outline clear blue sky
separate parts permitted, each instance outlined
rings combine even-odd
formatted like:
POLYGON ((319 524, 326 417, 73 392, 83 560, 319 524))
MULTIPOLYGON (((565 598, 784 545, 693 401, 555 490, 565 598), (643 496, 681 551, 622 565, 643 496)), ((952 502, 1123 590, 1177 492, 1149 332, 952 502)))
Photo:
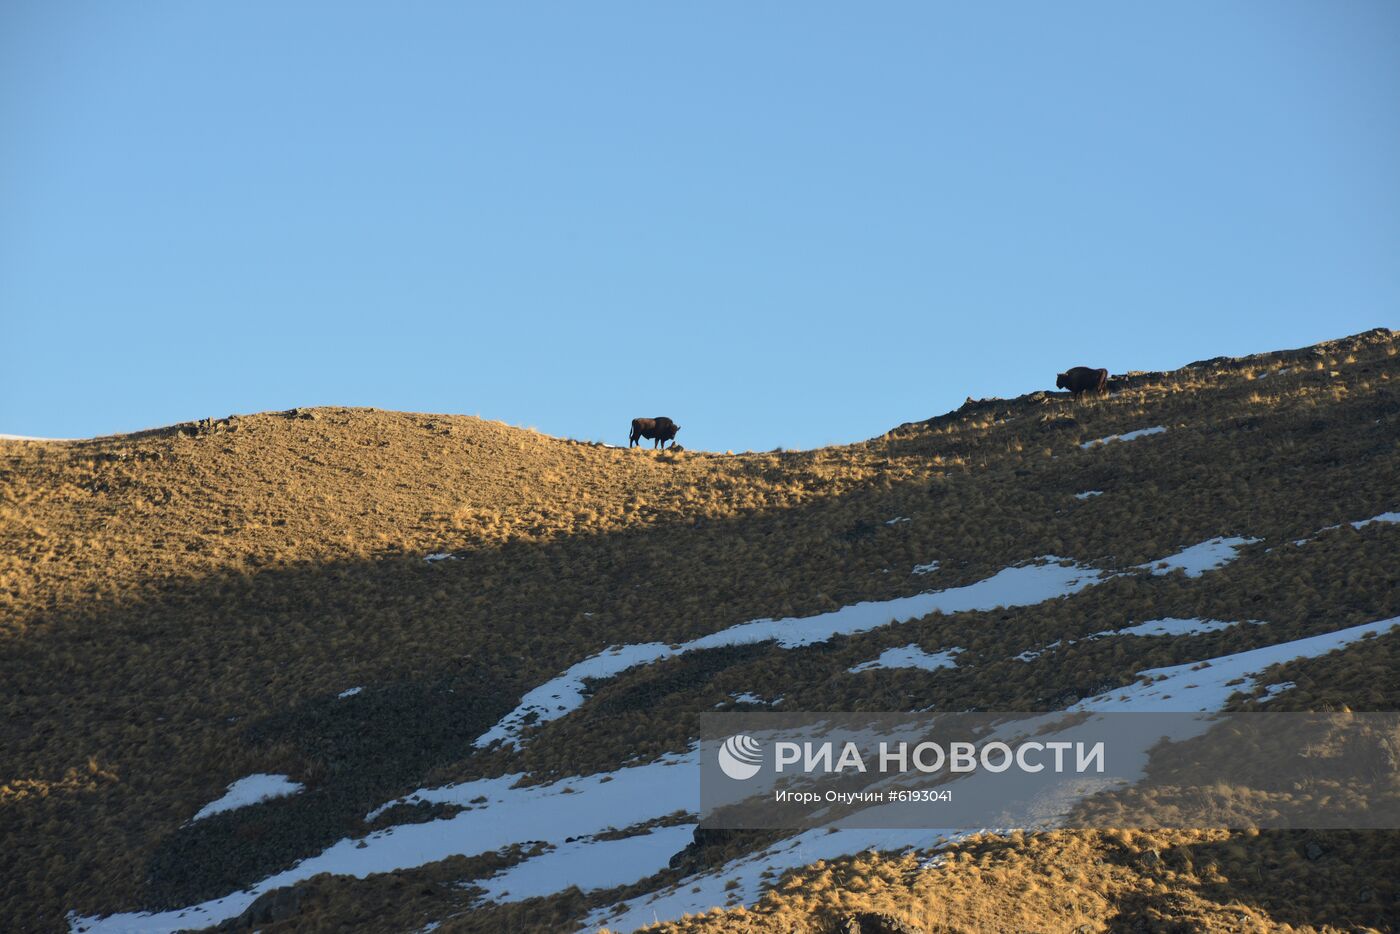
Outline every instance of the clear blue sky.
POLYGON ((857 440, 979 397, 1051 388, 1056 370, 1080 363, 1119 370, 1174 367, 1202 357, 1290 347, 1400 321, 1400 5, 1390 0, 1140 3, 541 3, 83 2, 6 0, 0 14, 0 432, 61 437, 117 432, 213 415, 328 403, 482 415, 560 435, 622 442, 632 415, 671 415, 691 448, 764 449, 857 440))

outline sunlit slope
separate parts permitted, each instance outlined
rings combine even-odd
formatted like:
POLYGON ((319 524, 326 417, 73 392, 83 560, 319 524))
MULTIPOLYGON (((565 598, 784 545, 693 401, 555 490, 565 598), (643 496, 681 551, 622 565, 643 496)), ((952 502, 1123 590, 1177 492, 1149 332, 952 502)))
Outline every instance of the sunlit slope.
MULTIPOLYGON (((63 929, 63 914, 151 911, 222 897, 366 831, 365 814, 416 788, 523 772, 528 784, 592 774, 685 751, 697 711, 782 695, 789 709, 1054 708, 1134 680, 1135 672, 1302 638, 1400 614, 1400 526, 1355 523, 1400 508, 1400 361, 1395 334, 1372 332, 1324 346, 1118 380, 1113 397, 1076 404, 1058 395, 982 401, 865 443, 816 451, 736 455, 631 451, 558 439, 473 418, 334 409, 263 414, 80 443, 1 442, 0 675, 4 685, 0 871, 9 879, 0 928, 63 929), (1074 596, 1010 609, 939 612, 791 649, 771 641, 679 653, 589 683, 581 705, 533 726, 520 749, 473 746, 535 689, 613 645, 685 645, 757 619, 809 618, 853 605, 968 587, 1045 554, 1108 571, 1127 570, 1229 536, 1248 540, 1235 561, 1206 575, 1125 573, 1074 596), (235 780, 256 773, 289 774, 305 792, 182 827, 235 780), (1088 635, 1162 617, 1265 621, 1178 638, 1084 639, 1088 635), (956 667, 849 670, 912 644, 927 653, 958 647, 956 667), (1095 446, 1094 440, 1155 428, 1164 430, 1095 446), (1023 660, 1059 641, 1074 644, 1023 660)), ((559 928, 656 886, 639 879, 616 891, 561 892, 528 901, 476 900, 501 868, 529 863, 526 845, 357 880, 326 878, 302 885, 286 930, 382 915, 406 926, 444 920, 444 929, 559 928)), ((1393 705, 1376 680, 1396 682, 1393 657, 1370 648, 1318 689, 1318 702, 1393 705)), ((848 906, 786 902, 772 923, 826 923, 848 906)), ((752 840, 681 862, 670 878, 741 855, 752 840)), ((1092 890, 1108 909, 1144 892, 1134 882, 1092 890)), ((1105 841, 1065 838, 1064 853, 1102 852, 1105 841)))

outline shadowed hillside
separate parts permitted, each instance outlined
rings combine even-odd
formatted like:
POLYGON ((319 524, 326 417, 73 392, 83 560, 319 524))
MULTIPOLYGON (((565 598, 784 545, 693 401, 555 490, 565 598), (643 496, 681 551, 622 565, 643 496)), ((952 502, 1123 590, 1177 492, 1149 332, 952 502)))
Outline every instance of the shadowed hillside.
MULTIPOLYGON (((174 909, 226 896, 366 833, 452 818, 462 803, 408 801, 367 816, 417 789, 510 776, 521 789, 602 775, 687 752, 699 712, 782 703, 785 710, 1055 709, 1138 680, 1139 672, 1211 659, 1400 616, 1400 524, 1373 520, 1400 508, 1400 336, 1382 329, 1313 348, 1202 362, 1175 372, 1115 375, 1109 396, 1076 402, 1059 392, 981 401, 859 444, 802 452, 723 454, 622 449, 558 439, 476 418, 327 408, 242 416, 77 443, 0 441, 0 865, 0 930, 67 930, 66 917, 174 909), (767 641, 683 651, 688 642, 752 620, 815 617, 854 604, 964 587, 1046 555, 1123 573, 1069 597, 1016 607, 937 613, 793 648, 767 641), (520 719, 520 746, 474 744, 534 689, 613 646, 669 646, 651 662, 584 679, 580 705, 520 719), (258 772, 290 776, 304 791, 190 822, 233 781, 258 772), (1096 637, 1160 617, 1251 622, 1171 638, 1096 637), (1194 576, 1154 563, 1204 542, 1239 539, 1226 563, 1194 576), (956 667, 852 669, 902 646, 958 651, 956 667)), ((651 893, 719 884, 721 914, 673 920, 672 930, 837 931, 877 911, 919 930, 1118 930, 1391 929, 1400 870, 1397 834, 1168 832, 988 836, 964 839, 939 852, 858 853, 767 871, 761 894, 723 886, 726 868, 778 842, 758 835, 677 846, 675 858, 623 884, 498 892, 491 879, 563 851, 563 841, 524 838, 368 875, 320 874, 230 915, 229 928, 277 931, 342 929, 555 930, 605 923, 651 893)), ((1240 687, 1236 707, 1286 683, 1273 704, 1292 709, 1400 709, 1395 631, 1329 654, 1289 662, 1240 687)), ((590 837, 600 843, 685 830, 681 811, 590 837)))

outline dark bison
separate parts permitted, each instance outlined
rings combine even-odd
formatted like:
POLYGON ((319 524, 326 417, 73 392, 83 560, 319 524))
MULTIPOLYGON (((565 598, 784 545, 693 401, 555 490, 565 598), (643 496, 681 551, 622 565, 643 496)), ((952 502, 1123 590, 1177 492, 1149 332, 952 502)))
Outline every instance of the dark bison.
POLYGON ((1056 387, 1063 389, 1067 389, 1076 397, 1086 392, 1103 393, 1107 388, 1108 369, 1094 369, 1076 365, 1065 372, 1057 374, 1056 387))
POLYGON ((631 430, 629 438, 629 448, 637 444, 640 438, 644 438, 654 440, 654 447, 664 447, 666 442, 671 441, 674 448, 676 434, 681 428, 668 417, 657 417, 655 418, 634 418, 631 423, 631 430))

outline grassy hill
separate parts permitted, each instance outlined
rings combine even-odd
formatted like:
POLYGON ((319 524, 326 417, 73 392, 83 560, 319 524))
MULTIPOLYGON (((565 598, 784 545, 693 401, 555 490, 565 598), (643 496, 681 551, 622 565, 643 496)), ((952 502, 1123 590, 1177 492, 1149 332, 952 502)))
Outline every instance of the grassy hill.
MULTIPOLYGON (((1400 334, 1379 330, 1313 347, 1115 377, 1112 396, 1077 403, 1060 393, 978 401, 863 443, 812 451, 733 454, 631 450, 559 439, 474 418, 329 408, 240 416, 75 443, 0 440, 0 931, 67 930, 66 916, 171 909, 225 896, 372 829, 444 818, 448 805, 402 805, 366 824, 365 814, 419 788, 521 773, 523 786, 603 773, 687 750, 700 712, 782 694, 785 710, 1052 709, 1135 680, 1139 671, 1207 659, 1400 615, 1400 524, 1356 524, 1400 507, 1400 334), (684 653, 590 683, 581 708, 527 727, 523 748, 472 746, 529 691, 611 645, 685 642, 755 618, 807 617, 846 606, 970 584, 1043 554, 1127 570, 1212 538, 1246 537, 1237 559, 1208 575, 1126 573, 1072 597, 1020 608, 932 615, 792 650, 767 642, 684 653), (305 791, 190 823, 232 781, 254 773, 287 774, 305 791), (1078 637, 1161 617, 1268 621, 1185 637, 1083 640, 1078 637), (849 671, 886 648, 962 648, 956 668, 849 671), (1132 441, 1088 443, 1151 426, 1164 431, 1132 441)), ((670 930, 832 931, 862 910, 886 912, 924 930, 1348 930, 1394 924, 1400 859, 1396 833, 1119 832, 971 838, 942 855, 856 853, 773 876, 760 902, 674 923, 670 930)), ((687 851, 676 866, 619 887, 514 900, 482 897, 493 874, 542 855, 531 841, 368 876, 319 875, 229 926, 289 930, 554 930, 579 926, 590 913, 725 865, 774 841, 750 835, 687 851)), ((1398 633, 1274 670, 1258 682, 1296 685, 1271 702, 1294 709, 1399 709, 1398 633)))

